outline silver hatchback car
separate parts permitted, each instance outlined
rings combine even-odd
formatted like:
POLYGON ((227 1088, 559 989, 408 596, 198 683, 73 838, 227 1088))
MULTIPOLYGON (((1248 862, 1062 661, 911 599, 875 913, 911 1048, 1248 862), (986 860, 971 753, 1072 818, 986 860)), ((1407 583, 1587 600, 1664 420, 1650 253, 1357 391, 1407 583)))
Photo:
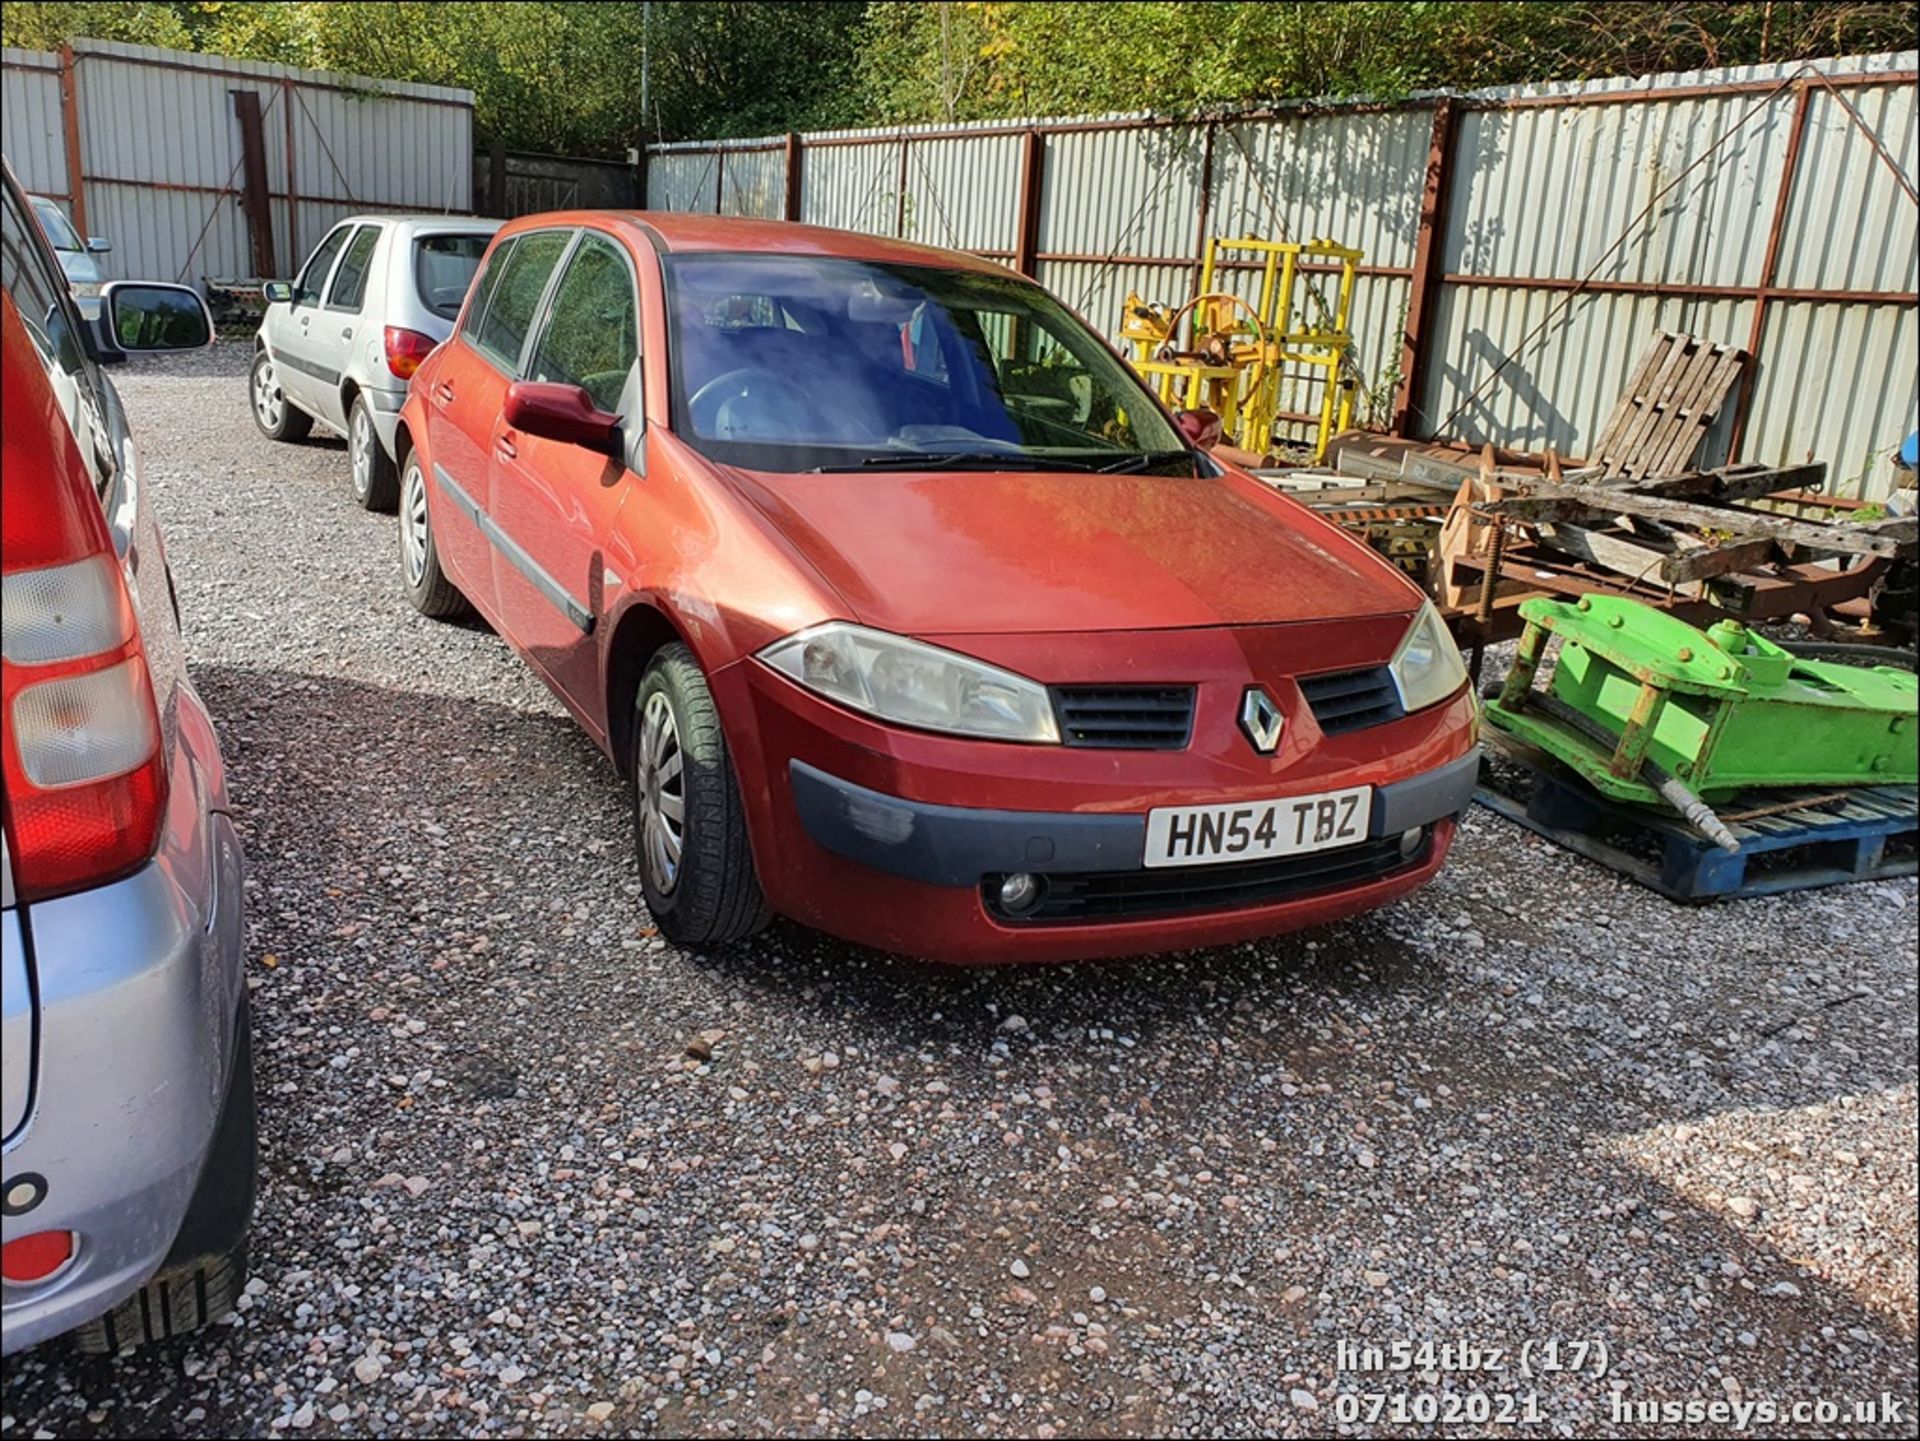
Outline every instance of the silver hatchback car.
POLYGON ((466 217, 409 217, 362 215, 340 221, 313 251, 294 282, 272 281, 263 288, 268 307, 256 337, 249 391, 256 423, 264 434, 277 441, 302 440, 316 420, 347 437, 354 497, 366 509, 392 511, 399 499, 394 437, 409 378, 428 353, 450 334, 479 262, 501 221, 466 217))
POLYGON ((188 676, 165 547, 115 389, 100 367, 126 350, 200 349, 213 339, 204 301, 184 287, 110 282, 103 288, 99 327, 84 320, 10 170, 0 188, 0 386, 6 420, 0 454, 0 1036, 0 1351, 8 1353, 76 1328, 83 1348, 110 1352, 200 1326, 231 1309, 245 1282, 246 1238, 255 1189, 254 1087, 243 951, 243 869, 213 725, 188 676))

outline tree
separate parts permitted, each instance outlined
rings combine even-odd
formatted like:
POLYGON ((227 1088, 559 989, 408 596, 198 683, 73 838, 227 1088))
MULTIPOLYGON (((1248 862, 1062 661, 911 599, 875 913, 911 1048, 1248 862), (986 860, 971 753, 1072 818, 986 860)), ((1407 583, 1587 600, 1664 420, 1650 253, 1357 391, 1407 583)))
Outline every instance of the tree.
POLYGON ((1168 113, 1305 98, 1394 97, 1422 88, 1464 88, 1775 61, 1911 47, 1920 9, 1911 3, 1659 0, 1655 3, 1491 3, 1373 3, 1206 3, 1202 0, 1159 0, 1155 3, 923 3, 883 0, 870 6, 858 57, 859 99, 872 118, 900 122, 1146 110, 1168 113))
POLYGON ((519 149, 609 155, 658 136, 727 135, 856 121, 862 114, 847 97, 864 3, 824 3, 475 3, 471 0, 388 0, 384 3, 262 3, 258 0, 200 0, 196 3, 41 3, 7 0, 0 8, 8 44, 50 49, 82 34, 474 90, 479 134, 519 149), (639 74, 643 46, 652 44, 652 117, 640 114, 639 74))
POLYGON ((1618 0, 1614 3, 1470 0, 1297 0, 1293 3, 1210 3, 1206 0, 1130 0, 1126 3, 980 0, 710 0, 706 3, 478 3, 474 0, 314 3, 310 0, 178 0, 174 3, 52 3, 0 0, 8 44, 48 49, 81 34, 473 89, 480 135, 523 149, 609 155, 654 138, 721 137, 833 126, 1146 109, 1169 113, 1306 98, 1397 97, 1415 89, 1577 79, 1904 48, 1913 43, 1920 5, 1862 0, 1618 0), (639 76, 642 47, 651 47, 651 115, 641 115, 639 76))

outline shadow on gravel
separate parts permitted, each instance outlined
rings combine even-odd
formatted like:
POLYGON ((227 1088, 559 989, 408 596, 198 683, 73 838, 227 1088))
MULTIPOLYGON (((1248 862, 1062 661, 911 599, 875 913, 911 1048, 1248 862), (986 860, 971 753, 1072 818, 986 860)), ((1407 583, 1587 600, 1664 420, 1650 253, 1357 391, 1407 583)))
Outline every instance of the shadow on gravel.
MULTIPOLYGON (((570 718, 472 699, 308 674, 201 664, 193 675, 219 726, 254 877, 269 880, 281 870, 348 883, 356 895, 381 867, 417 869, 421 857, 451 856, 464 877, 514 879, 516 837, 560 826, 577 830, 582 844, 552 858, 578 871, 562 888, 588 881, 619 908, 628 933, 652 930, 633 867, 627 792, 612 764, 570 718), (451 834, 423 834, 430 824, 451 834)), ((1429 959, 1397 938, 1389 917, 1422 901, 1419 894, 1379 915, 1257 943, 1123 960, 1030 968, 964 968, 933 965, 858 947, 781 920, 748 943, 678 954, 697 973, 781 997, 784 1005, 853 1027, 873 1045, 989 1044, 996 1038, 1090 1027, 1134 1046, 1152 1045, 1166 1026, 1185 1028, 1201 1013, 1237 1022, 1255 1013, 1310 1019, 1329 996, 1375 992, 1437 995, 1443 980, 1429 959)), ((511 908, 526 940, 537 943, 546 915, 542 906, 511 908)))
MULTIPOLYGON (((1038 1038, 1133 1050, 1173 1045, 1199 1061, 1234 1050, 1275 1066, 1305 1065, 1369 1039, 1346 1015, 1388 1006, 1428 1032, 1426 1057, 1491 1096, 1612 1098, 1625 1125, 1646 1126, 1720 1110, 1649 1090, 1639 1016, 1627 1008, 1601 1018, 1511 1022, 1527 1007, 1465 980, 1445 950, 1419 940, 1420 925, 1438 906, 1458 904, 1430 887, 1368 916, 1241 945, 1108 961, 1032 967, 945 967, 869 950, 782 920, 744 944, 667 953, 681 964, 681 984, 703 973, 721 988, 745 988, 796 1016, 829 1022, 870 1048, 1004 1049, 1038 1038)), ((580 948, 578 937, 553 935, 553 917, 571 893, 590 893, 627 938, 654 934, 633 868, 628 793, 612 764, 557 705, 543 713, 480 700, 312 675, 201 664, 194 675, 220 726, 254 876, 321 871, 358 895, 382 871, 415 880, 424 856, 458 876, 457 885, 501 898, 493 913, 537 970, 580 948)), ((1741 1104, 1788 1108, 1832 1099, 1786 1070, 1748 1087, 1741 1104)), ((1869 1091, 1911 1080, 1910 1070, 1860 1057, 1849 1088, 1869 1091)), ((1709 1077, 1728 1068, 1709 1055, 1693 1067, 1709 1077)))

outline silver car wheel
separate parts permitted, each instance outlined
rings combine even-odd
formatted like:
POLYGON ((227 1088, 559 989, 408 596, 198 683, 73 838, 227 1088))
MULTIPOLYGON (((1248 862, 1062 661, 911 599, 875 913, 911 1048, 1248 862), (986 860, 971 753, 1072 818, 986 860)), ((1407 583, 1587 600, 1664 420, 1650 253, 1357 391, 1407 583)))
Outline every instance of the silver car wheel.
POLYGON ((402 509, 401 531, 403 556, 408 584, 414 587, 421 586, 425 574, 429 536, 429 524, 424 480, 420 466, 416 463, 408 466, 402 509))
POLYGON ((272 430, 280 426, 284 412, 285 400, 272 360, 263 359, 255 368, 253 378, 253 397, 256 413, 263 427, 272 430))
POLYGON ((684 832, 685 798, 682 753, 671 706, 664 692, 650 694, 643 708, 640 753, 642 770, 637 780, 644 860, 657 892, 670 895, 679 876, 684 832))
POLYGON ((372 484, 374 458, 373 449, 377 443, 368 414, 364 407, 356 407, 351 421, 349 443, 353 485, 356 496, 365 498, 372 484))

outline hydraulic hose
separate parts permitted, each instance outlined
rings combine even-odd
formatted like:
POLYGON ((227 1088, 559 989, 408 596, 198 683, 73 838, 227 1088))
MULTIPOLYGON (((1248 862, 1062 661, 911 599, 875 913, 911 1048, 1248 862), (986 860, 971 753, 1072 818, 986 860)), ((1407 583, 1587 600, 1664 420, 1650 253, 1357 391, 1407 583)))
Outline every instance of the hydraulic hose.
POLYGON ((1920 668, 1920 659, 1914 651, 1899 647, 1854 643, 1809 641, 1782 642, 1780 646, 1800 658, 1870 667, 1889 666, 1912 672, 1920 668))
MULTIPOLYGON (((1742 848, 1739 841, 1711 808, 1686 785, 1648 758, 1642 761, 1640 773, 1688 823, 1728 854, 1738 854, 1742 848)), ((1527 703, 1609 749, 1616 747, 1620 738, 1581 712, 1545 692, 1532 692, 1525 698, 1527 703)))

